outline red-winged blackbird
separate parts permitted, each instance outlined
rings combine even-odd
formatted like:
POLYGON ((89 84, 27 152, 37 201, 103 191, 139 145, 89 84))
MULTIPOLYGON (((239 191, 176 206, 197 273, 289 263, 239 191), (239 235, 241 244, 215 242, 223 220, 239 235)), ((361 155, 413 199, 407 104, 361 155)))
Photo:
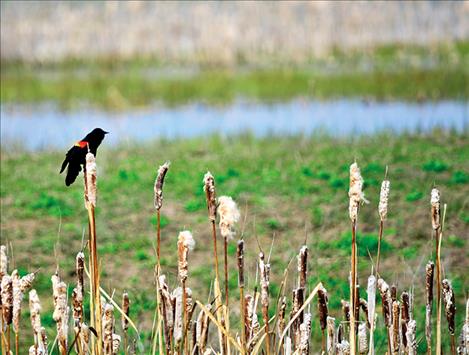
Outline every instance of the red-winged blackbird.
POLYGON ((85 136, 82 140, 77 142, 67 153, 61 167, 60 173, 62 173, 68 165, 65 181, 66 186, 71 185, 75 180, 81 170, 81 165, 85 165, 86 161, 86 155, 88 152, 88 150, 96 156, 97 153, 97 149, 103 140, 105 136, 108 132, 105 131, 100 128, 96 128, 85 136))

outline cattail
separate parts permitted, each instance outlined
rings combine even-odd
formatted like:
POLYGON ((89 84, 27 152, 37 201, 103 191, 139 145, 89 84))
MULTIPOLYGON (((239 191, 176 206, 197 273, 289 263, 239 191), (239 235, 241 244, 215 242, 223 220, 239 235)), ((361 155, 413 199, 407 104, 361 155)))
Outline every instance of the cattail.
POLYGON ((165 342, 167 349, 168 354, 171 348, 172 337, 174 328, 174 300, 170 292, 167 284, 165 275, 160 275, 159 280, 159 291, 162 302, 160 304, 161 309, 161 313, 163 317, 163 321, 165 330, 164 332, 165 338, 165 342))
POLYGON ((113 345, 114 323, 114 309, 113 305, 109 303, 104 303, 103 309, 104 307, 102 324, 103 328, 103 337, 104 355, 113 355, 113 345))
POLYGON ((122 330, 127 331, 129 326, 129 322, 128 320, 130 308, 130 302, 128 293, 124 291, 122 297, 122 320, 121 318, 122 330))
POLYGON ((397 299, 397 286, 394 284, 392 284, 390 288, 391 298, 391 299, 394 303, 397 299))
POLYGON ((451 283, 448 279, 444 279, 442 282, 443 302, 444 300, 446 317, 448 322, 448 328, 451 335, 454 336, 455 330, 455 319, 456 307, 454 293, 451 283))
POLYGON ((163 200, 163 187, 165 176, 169 168, 170 164, 169 162, 165 162, 164 164, 159 167, 154 185, 154 206, 156 210, 160 210, 162 206, 163 200))
POLYGON ((393 301, 392 306, 392 347, 391 347, 394 354, 398 354, 399 352, 399 329, 400 331, 399 325, 399 321, 400 305, 399 301, 393 301))
POLYGON ((440 228, 440 194, 438 189, 434 188, 433 188, 431 192, 431 206, 432 222, 432 226, 434 230, 436 230, 440 228))
POLYGON ((360 308, 361 308, 365 316, 366 322, 367 327, 369 328, 370 326, 368 314, 368 305, 366 300, 362 298, 360 298, 359 301, 360 308))
POLYGON ((206 194, 207 205, 208 209, 209 219, 213 222, 217 221, 216 220, 216 199, 215 182, 213 177, 209 171, 205 174, 203 181, 204 185, 204 190, 206 194))
POLYGON ((307 355, 309 354, 309 345, 311 329, 311 313, 305 313, 304 316, 304 320, 302 324, 300 326, 300 342, 298 348, 298 354, 307 355))
POLYGON ((327 291, 321 284, 321 286, 318 291, 318 311, 320 320, 320 324, 321 330, 325 330, 327 326, 328 308, 328 298, 327 291))
POLYGON ((293 303, 292 307, 291 318, 292 318, 299 312, 300 313, 292 325, 293 340, 295 351, 300 341, 300 328, 299 330, 300 325, 303 321, 303 316, 304 312, 303 311, 299 311, 304 302, 304 294, 305 290, 302 288, 297 288, 293 290, 293 303))
POLYGON ((375 316, 376 294, 376 277, 372 274, 368 277, 367 288, 367 294, 368 316, 367 321, 369 325, 370 329, 370 346, 369 344, 370 351, 370 355, 374 355, 374 336, 373 338, 375 323, 375 316))
POLYGON ((300 251, 297 258, 298 258, 298 287, 304 289, 305 289, 306 285, 307 275, 307 267, 308 249, 306 245, 304 245, 300 250, 300 251))
POLYGON ((5 245, 1 245, 0 248, 0 284, 4 274, 5 276, 8 272, 8 258, 6 252, 6 247, 5 245))
POLYGON ((84 354, 88 354, 90 353, 89 349, 90 333, 89 327, 84 323, 81 323, 80 326, 79 339, 81 346, 81 348, 84 354))
POLYGON ((119 352, 120 345, 121 343, 121 339, 120 335, 116 334, 113 334, 112 337, 112 355, 117 355, 119 352))
POLYGON ((65 283, 61 281, 59 276, 55 273, 52 277, 54 304, 54 309, 53 318, 57 325, 58 342, 59 346, 59 350, 61 354, 66 354, 68 349, 67 342, 68 327, 69 311, 67 304, 67 287, 65 283))
POLYGON ((21 311, 21 304, 23 297, 23 293, 21 292, 20 283, 20 277, 17 270, 14 270, 11 275, 12 279, 13 293, 13 329, 17 334, 19 330, 20 315, 21 311))
POLYGON ((91 205, 91 206, 96 207, 96 199, 97 191, 96 187, 97 183, 97 169, 95 156, 89 151, 86 155, 86 177, 85 175, 86 182, 85 201, 91 205))
POLYGON ((378 209, 381 221, 382 221, 386 220, 388 209, 388 203, 390 188, 390 183, 387 179, 382 182, 380 193, 380 197, 378 209))
POLYGON ((1 283, 2 312, 3 316, 3 321, 5 325, 9 325, 12 323, 13 315, 13 282, 12 277, 7 274, 4 274, 1 283))
POLYGON ((464 324, 461 331, 460 340, 460 344, 458 348, 458 354, 462 354, 467 355, 469 351, 469 299, 467 299, 466 304, 466 315, 464 324))
POLYGON ((328 316, 327 319, 327 354, 330 355, 334 355, 336 351, 336 344, 335 323, 335 318, 328 316))
POLYGON ((234 234, 234 226, 238 221, 240 217, 240 213, 237 206, 235 202, 231 197, 226 196, 222 196, 218 198, 218 214, 220 218, 219 224, 220 230, 222 237, 229 239, 233 238, 234 234))
POLYGON ((277 329, 279 337, 281 336, 285 328, 285 322, 286 322, 285 318, 287 302, 286 301, 286 297, 282 297, 278 312, 278 316, 277 329))
POLYGON ((380 278, 377 283, 378 288, 380 292, 382 300, 382 305, 383 315, 386 327, 390 328, 392 324, 392 302, 390 290, 388 285, 384 280, 380 278))
POLYGON ((238 284, 239 288, 244 287, 244 240, 242 239, 238 241, 237 248, 237 256, 238 276, 238 284))
POLYGON ((183 282, 187 279, 188 273, 188 254, 189 250, 193 250, 195 246, 195 241, 190 231, 183 231, 179 233, 177 245, 178 245, 178 272, 180 280, 183 282))
POLYGON ((341 343, 344 337, 344 328, 342 323, 339 323, 338 328, 337 326, 337 331, 336 344, 337 344, 341 343))
POLYGON ((433 297, 433 287, 434 267, 434 263, 431 261, 429 261, 426 266, 426 288, 425 286, 426 292, 426 314, 425 333, 427 344, 427 348, 430 354, 431 344, 432 329, 431 322, 432 313, 433 297))
POLYGON ((405 335, 407 343, 407 351, 408 355, 416 355, 417 353, 416 329, 416 321, 412 319, 408 322, 407 327, 407 331, 405 335))
POLYGON ((260 327, 256 311, 256 303, 254 297, 249 294, 245 296, 245 321, 244 321, 246 332, 246 343, 251 343, 251 349, 255 345, 251 341, 258 332, 260 327))
POLYGON ((40 318, 41 306, 39 298, 35 289, 32 289, 29 293, 29 303, 30 315, 31 323, 33 330, 35 334, 35 341, 37 341, 36 336, 40 334, 41 328, 41 320, 40 318))
POLYGON ((350 355, 350 345, 348 341, 344 339, 339 343, 337 345, 337 355, 350 355))
POLYGON ((406 336, 407 330, 407 324, 410 320, 410 300, 408 292, 404 291, 401 295, 401 313, 400 311, 401 317, 400 323, 401 329, 401 339, 403 347, 403 349, 407 349, 407 340, 406 336))
POLYGON ((77 284, 72 293, 73 318, 74 319, 76 334, 80 328, 80 324, 83 320, 83 308, 84 286, 84 260, 85 258, 83 252, 79 252, 76 257, 76 264, 77 284))
POLYGON ((350 304, 349 302, 342 299, 341 302, 342 306, 342 310, 344 318, 344 321, 348 323, 350 322, 350 304))
MULTIPOLYGON (((208 316, 205 312, 201 310, 198 316, 196 324, 196 342, 200 354, 203 354, 207 345, 209 326, 210 320, 208 316)), ((205 307, 210 311, 212 307, 209 303, 205 307)))
MULTIPOLYGON (((181 287, 177 287, 173 292, 172 296, 175 300, 174 333, 174 339, 178 344, 182 339, 184 330, 183 319, 184 308, 183 303, 183 291, 181 287)), ((186 298, 186 303, 185 308, 188 314, 191 312, 192 306, 192 292, 190 288, 185 288, 186 298)))
POLYGON ((358 216, 358 211, 359 205, 361 201, 366 201, 362 190, 363 184, 363 179, 360 173, 360 170, 356 162, 350 165, 350 176, 349 199, 349 216, 352 222, 356 221, 358 216))
POLYGON ((266 350, 267 354, 270 354, 269 323, 268 325, 269 314, 268 316, 269 298, 269 290, 270 268, 270 264, 265 262, 265 257, 263 252, 259 252, 259 271, 260 275, 261 295, 261 301, 263 317, 266 335, 266 350))
POLYGON ((358 350, 359 354, 366 354, 368 353, 368 349, 367 330, 367 326, 365 323, 361 323, 358 327, 358 350))

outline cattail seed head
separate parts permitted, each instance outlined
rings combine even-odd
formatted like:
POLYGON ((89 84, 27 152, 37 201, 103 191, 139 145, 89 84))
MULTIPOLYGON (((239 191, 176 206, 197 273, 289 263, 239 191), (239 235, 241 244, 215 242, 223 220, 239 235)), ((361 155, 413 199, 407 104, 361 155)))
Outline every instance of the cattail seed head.
POLYGON ((282 334, 285 328, 285 320, 286 308, 287 304, 286 301, 286 297, 282 297, 278 312, 278 322, 277 324, 279 337, 282 334))
POLYGON ((125 331, 127 331, 129 324, 128 318, 126 317, 129 317, 130 306, 130 302, 128 293, 124 291, 123 295, 122 296, 122 319, 121 321, 122 325, 122 329, 125 331))
POLYGON ((327 291, 321 284, 321 286, 318 290, 318 310, 320 321, 320 326, 322 330, 325 330, 327 326, 328 310, 328 298, 327 291))
POLYGON ((306 245, 304 245, 300 250, 300 251, 297 257, 298 259, 298 287, 304 289, 305 289, 306 285, 307 275, 307 267, 308 249, 306 245))
POLYGON ((380 193, 380 197, 378 209, 381 221, 382 221, 386 220, 388 209, 388 203, 390 188, 390 183, 387 179, 382 182, 380 193))
POLYGON ((374 317, 375 313, 376 297, 376 278, 373 274, 368 277, 367 290, 367 296, 368 314, 368 318, 367 320, 370 326, 370 327, 374 327, 374 317))
POLYGON ((337 350, 337 355, 350 355, 350 345, 348 341, 344 339, 341 339, 343 340, 339 343, 338 343, 336 348, 337 350))
POLYGON ((112 337, 112 353, 113 355, 117 355, 119 352, 119 350, 121 342, 121 336, 117 334, 113 334, 112 337))
POLYGON ((342 299, 341 302, 342 306, 342 310, 344 318, 344 319, 346 322, 350 322, 350 303, 347 301, 342 299))
POLYGON ((358 216, 358 211, 359 205, 362 200, 365 201, 363 191, 362 192, 363 184, 363 179, 361 175, 360 170, 356 162, 350 165, 350 176, 349 199, 349 216, 352 222, 356 221, 358 216))
POLYGON ((236 202, 230 197, 226 196, 222 196, 218 198, 218 214, 220 219, 219 224, 220 230, 222 237, 228 239, 232 239, 235 234, 234 230, 235 224, 239 221, 240 215, 236 202))
POLYGON ((401 333, 402 341, 404 349, 408 348, 407 347, 407 339, 406 335, 407 331, 407 324, 410 320, 410 300, 409 293, 405 291, 401 294, 401 318, 400 322, 401 326, 401 333))
POLYGON ((258 320, 257 313, 255 307, 256 306, 254 298, 252 295, 247 294, 245 297, 245 318, 244 322, 246 333, 247 342, 245 343, 249 343, 253 339, 255 334, 259 331, 260 326, 258 320))
POLYGON ((335 318, 328 316, 327 319, 327 353, 330 354, 335 354, 336 343, 335 324, 335 318))
POLYGON ((377 283, 378 288, 380 292, 382 300, 382 305, 383 315, 385 322, 386 327, 390 328, 392 324, 392 301, 389 287, 387 283, 382 279, 380 278, 377 283))
POLYGON ((392 306, 392 349, 394 349, 394 352, 398 352, 399 346, 399 340, 400 342, 399 333, 400 330, 399 325, 400 309, 400 305, 399 301, 393 301, 392 306))
POLYGON ((263 307, 268 307, 269 301, 269 288, 270 268, 270 264, 265 262, 264 252, 260 252, 259 255, 259 269, 260 273, 261 295, 261 303, 263 307))
POLYGON ((407 353, 410 355, 416 355, 417 353, 416 329, 416 321, 412 319, 408 322, 407 327, 407 331, 405 335, 407 343, 407 353))
POLYGON ((204 190, 206 194, 207 206, 208 210, 209 218, 212 222, 216 222, 216 212, 217 208, 216 203, 216 194, 214 177, 212 176, 210 172, 207 172, 204 177, 203 181, 204 185, 204 190))
POLYGON ((160 210, 162 206, 163 200, 163 187, 164 181, 166 174, 169 169, 170 164, 169 162, 165 162, 164 164, 159 167, 154 185, 154 206, 156 210, 160 210))
POLYGON ((89 151, 86 155, 86 177, 85 175, 86 182, 85 201, 85 205, 90 205, 96 208, 97 182, 97 169, 95 156, 89 151))
POLYGON ((112 304, 106 303, 103 308, 104 308, 102 323, 103 331, 103 336, 104 354, 109 355, 113 355, 113 345, 114 323, 114 308, 112 304))
POLYGON ((185 281, 188 276, 188 254, 189 250, 193 250, 195 246, 195 241, 192 236, 191 232, 186 230, 179 233, 177 245, 178 247, 178 271, 179 277, 181 281, 185 281))
POLYGON ((365 323, 361 323, 358 327, 358 350, 359 354, 366 354, 368 353, 368 349, 367 330, 366 325, 365 323))
POLYGON ((6 247, 5 245, 1 245, 0 248, 0 282, 4 275, 6 275, 8 272, 8 259, 6 251, 6 247))
POLYGON ((41 318, 40 320, 41 306, 40 301, 36 291, 34 289, 29 292, 29 304, 31 323, 34 332, 36 337, 41 331, 41 318))
POLYGON ((456 307, 454 293, 451 283, 447 278, 442 281, 442 287, 443 299, 445 306, 445 310, 446 316, 448 323, 448 328, 451 335, 454 335, 455 331, 455 319, 456 307))
MULTIPOLYGON (((174 328, 174 339, 177 343, 181 341, 184 332, 183 325, 183 316, 184 312, 183 297, 183 290, 180 286, 173 291, 173 297, 175 300, 175 305, 174 328)), ((190 314, 192 307, 192 293, 191 289, 186 287, 185 289, 186 297, 186 303, 185 307, 186 307, 187 314, 190 314)))
POLYGON ((366 325, 367 325, 369 329, 370 325, 369 318, 369 313, 368 304, 366 300, 362 298, 360 298, 359 301, 360 308, 361 308, 365 316, 366 321, 366 325))
POLYGON ((57 325, 57 333, 59 348, 61 352, 68 350, 67 341, 68 328, 69 310, 67 304, 67 287, 65 283, 61 281, 59 276, 56 274, 54 274, 51 279, 52 279, 53 288, 54 306, 53 318, 57 325))
POLYGON ((238 241, 237 246, 237 256, 238 276, 238 284, 239 288, 244 287, 244 240, 242 239, 238 241))
POLYGON ((432 325, 431 324, 432 311, 433 297, 433 289, 434 267, 434 263, 430 260, 426 265, 426 281, 425 285, 426 293, 426 314, 425 333, 427 344, 431 344, 432 325))
POLYGON ((434 188, 433 188, 431 192, 431 203, 432 223, 432 227, 435 231, 436 230, 440 227, 440 194, 438 189, 434 188))
POLYGON ((2 279, 1 284, 2 311, 3 315, 3 320, 4 324, 8 325, 12 323, 13 315, 13 282, 12 277, 7 274, 5 274, 2 279))
POLYGON ((19 327, 21 312, 21 303, 23 299, 25 293, 31 288, 35 275, 34 273, 27 274, 27 275, 21 278, 20 277, 17 270, 14 270, 12 273, 13 298, 13 327, 15 332, 19 332, 19 327))
POLYGON ((309 347, 311 328, 311 313, 305 313, 304 316, 304 320, 302 324, 300 324, 300 342, 298 348, 298 354, 304 355, 308 355, 309 353, 309 347))

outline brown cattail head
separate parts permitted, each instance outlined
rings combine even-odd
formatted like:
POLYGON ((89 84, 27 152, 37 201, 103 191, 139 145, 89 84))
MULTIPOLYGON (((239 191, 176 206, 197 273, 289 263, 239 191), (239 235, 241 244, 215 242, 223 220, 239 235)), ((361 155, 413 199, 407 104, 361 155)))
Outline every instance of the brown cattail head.
POLYGON ((435 231, 436 230, 440 227, 440 194, 438 189, 434 188, 433 188, 431 192, 431 205, 432 223, 432 227, 435 231))
POLYGON ((391 298, 393 302, 397 300, 397 286, 394 284, 392 284, 390 288, 391 298))
POLYGON ((84 289, 84 267, 85 257, 83 252, 79 252, 76 256, 76 264, 77 284, 77 291, 83 295, 84 289))
POLYGON ((83 320, 83 310, 84 288, 84 262, 85 258, 83 252, 79 252, 76 257, 76 265, 75 263, 77 278, 77 283, 76 287, 72 290, 72 299, 73 317, 76 329, 79 330, 81 324, 83 320))
POLYGON ((380 278, 377 283, 378 289, 379 289, 382 301, 382 305, 383 315, 386 327, 390 328, 392 324, 392 301, 389 287, 387 283, 382 279, 380 278))
POLYGON ((434 268, 434 263, 431 261, 429 261, 426 266, 426 303, 427 305, 431 305, 433 301, 433 288, 434 268))
POLYGON ((114 308, 112 304, 106 303, 103 308, 104 308, 103 316, 102 320, 103 334, 103 339, 104 355, 113 355, 113 345, 114 323, 114 308))
POLYGON ((269 301, 269 290, 270 268, 270 264, 265 262, 264 252, 260 252, 259 255, 259 270, 260 274, 261 294, 261 303, 264 308, 268 307, 269 301))
POLYGON ((322 330, 325 330, 327 326, 328 308, 328 298, 327 291, 321 284, 321 286, 318 290, 318 310, 320 321, 320 326, 322 330))
POLYGON ((304 245, 300 250, 299 254, 298 255, 298 287, 304 289, 305 289, 306 285, 307 275, 307 267, 308 249, 306 245, 304 245))
POLYGON ((154 206, 156 210, 160 210, 162 206, 163 200, 163 187, 165 176, 167 172, 169 169, 170 164, 169 162, 165 162, 164 164, 159 167, 154 185, 154 206))
POLYGON ((237 246, 237 256, 238 276, 238 286, 240 287, 244 287, 244 240, 242 239, 238 241, 237 246))
POLYGON ((405 291, 401 294, 401 331, 402 341, 404 348, 407 348, 407 339, 406 335, 407 331, 407 324, 410 320, 410 300, 409 293, 405 291))
POLYGON ((369 315, 368 304, 366 300, 362 298, 360 298, 359 301, 360 308, 361 308, 365 316, 366 322, 367 327, 370 328, 369 315))
POLYGON ((235 224, 239 221, 240 213, 237 206, 235 201, 230 197, 226 196, 222 196, 218 198, 218 213, 220 220, 219 222, 220 232, 223 238, 232 239, 235 233, 235 224))
POLYGON ((204 190, 206 194, 207 206, 208 210, 209 218, 212 222, 216 222, 216 212, 217 208, 216 203, 216 196, 215 183, 214 178, 210 172, 207 172, 204 177, 203 181, 204 185, 204 190))
POLYGON ((380 197, 378 209, 381 221, 382 221, 386 220, 388 209, 388 203, 390 188, 390 183, 387 179, 382 182, 380 193, 380 197))
POLYGON ((7 274, 5 274, 2 279, 1 284, 2 311, 4 324, 8 325, 12 323, 13 315, 13 282, 12 277, 7 274))
POLYGON ((86 182, 85 201, 85 205, 90 205, 96 208, 97 192, 97 169, 95 156, 89 151, 86 155, 86 177, 85 175, 86 182))
POLYGON ((392 350, 393 348, 395 353, 398 353, 400 337, 399 339, 399 332, 400 330, 399 325, 399 321, 400 305, 399 301, 393 301, 392 304, 392 350))
POLYGON ((129 325, 128 316, 129 318, 130 302, 129 297, 127 292, 125 290, 122 296, 122 321, 121 319, 122 327, 123 331, 127 331, 129 325))
POLYGON ((179 233, 177 245, 178 247, 178 271, 179 277, 182 282, 186 280, 188 275, 188 254, 189 250, 193 250, 195 246, 195 241, 192 236, 191 232, 186 230, 179 233))
POLYGON ((363 186, 363 179, 361 175, 360 170, 356 162, 350 165, 350 176, 349 199, 349 216, 352 222, 356 222, 358 215, 358 211, 359 205, 361 201, 366 201, 362 190, 363 186))
POLYGON ((451 335, 454 335, 455 331, 455 319, 456 307, 454 293, 451 283, 447 278, 442 281, 442 287, 443 299, 445 306, 445 310, 446 316, 448 323, 448 328, 451 335))

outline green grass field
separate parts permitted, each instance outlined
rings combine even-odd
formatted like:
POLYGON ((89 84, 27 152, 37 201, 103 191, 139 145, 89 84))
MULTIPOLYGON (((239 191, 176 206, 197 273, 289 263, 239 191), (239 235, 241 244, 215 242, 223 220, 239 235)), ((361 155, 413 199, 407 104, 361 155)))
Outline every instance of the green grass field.
MULTIPOLYGON (((430 190, 437 185, 447 206, 442 256, 445 276, 453 281, 457 302, 457 333, 462 325, 465 299, 468 292, 467 270, 469 266, 468 240, 469 216, 469 149, 467 132, 459 134, 436 131, 427 135, 381 135, 339 139, 323 136, 254 138, 248 135, 226 138, 162 140, 146 145, 123 145, 113 148, 102 145, 98 155, 98 197, 97 220, 98 246, 102 267, 101 285, 118 300, 123 289, 128 290, 132 303, 131 316, 140 327, 143 344, 148 346, 155 303, 154 272, 155 219, 153 205, 153 184, 158 166, 166 160, 172 161, 165 185, 162 238, 162 265, 171 285, 176 285, 176 241, 179 230, 191 229, 198 245, 190 257, 188 286, 192 288, 196 299, 206 300, 213 275, 211 260, 211 239, 202 184, 203 174, 209 169, 215 177, 218 195, 231 195, 238 203, 242 213, 239 232, 243 231, 247 246, 247 286, 249 291, 254 284, 257 247, 256 237, 264 250, 269 250, 273 241, 271 279, 272 295, 277 296, 284 269, 305 241, 310 249, 309 287, 321 280, 329 292, 329 306, 333 316, 341 319, 340 300, 348 297, 348 280, 350 242, 347 195, 350 163, 357 159, 365 181, 365 194, 370 203, 361 208, 358 237, 360 249, 359 272, 362 292, 372 264, 369 257, 376 257, 378 220, 377 209, 381 181, 388 165, 391 184, 390 208, 383 245, 382 276, 390 283, 397 282, 399 290, 415 288, 415 308, 420 352, 424 349, 424 266, 432 256, 434 242, 431 237, 430 190)), ((41 268, 35 285, 44 306, 43 319, 53 340, 52 298, 50 277, 58 265, 63 279, 73 288, 75 255, 81 249, 83 230, 86 236, 87 216, 83 203, 82 177, 68 189, 58 173, 64 152, 31 153, 3 150, 1 156, 1 242, 12 244, 15 266, 23 273, 41 268)), ((235 251, 237 244, 233 241, 229 247, 231 275, 229 285, 235 298, 237 286, 235 251)), ((313 345, 316 349, 321 342, 316 311, 313 306, 313 345)), ((296 260, 291 264, 287 290, 291 290, 296 272, 296 260)), ((386 347, 383 330, 377 332, 378 354, 386 347)), ((24 310, 24 332, 31 331, 24 310)), ((23 349, 30 345, 26 336, 21 339, 23 349)), ((447 340, 447 326, 444 318, 443 335, 447 340)))

